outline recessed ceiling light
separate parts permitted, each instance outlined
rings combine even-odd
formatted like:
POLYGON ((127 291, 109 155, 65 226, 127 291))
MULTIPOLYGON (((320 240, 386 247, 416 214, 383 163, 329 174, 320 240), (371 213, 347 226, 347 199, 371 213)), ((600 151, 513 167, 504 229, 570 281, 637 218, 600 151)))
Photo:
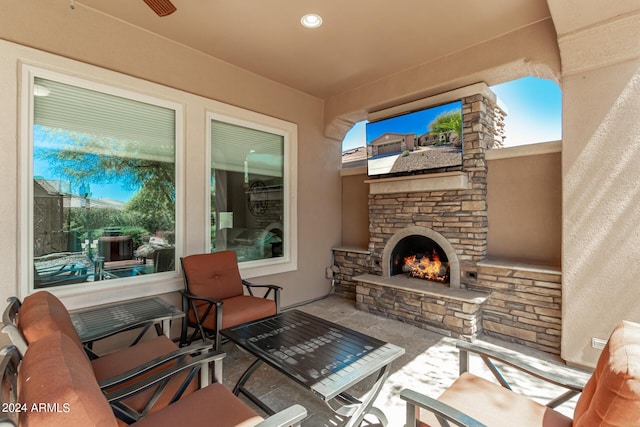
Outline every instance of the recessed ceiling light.
POLYGON ((301 19, 301 23, 304 27, 309 28, 316 28, 322 25, 322 19, 319 15, 315 14, 305 14, 301 19))

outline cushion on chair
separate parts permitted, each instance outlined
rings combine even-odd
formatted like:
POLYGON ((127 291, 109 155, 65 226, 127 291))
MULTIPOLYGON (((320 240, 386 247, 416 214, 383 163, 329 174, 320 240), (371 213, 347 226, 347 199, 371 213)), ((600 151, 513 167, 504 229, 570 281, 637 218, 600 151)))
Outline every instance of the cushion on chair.
POLYGON ((18 326, 27 341, 29 345, 50 334, 59 331, 69 336, 78 347, 82 349, 82 343, 74 327, 68 312, 66 308, 58 298, 52 294, 46 291, 41 291, 30 295, 25 298, 18 312, 18 326))
POLYGON ((581 427, 606 425, 615 426, 640 426, 640 324, 626 321, 622 321, 614 329, 607 344, 600 355, 594 372, 577 403, 574 414, 574 426, 581 427))
POLYGON ((183 258, 182 261, 183 270, 186 277, 187 285, 189 292, 195 295, 220 299, 224 299, 236 296, 243 295, 243 287, 240 274, 238 269, 236 253, 231 250, 212 253, 191 255, 183 258))
MULTIPOLYGON (((517 393, 511 391, 493 382, 489 381, 467 372, 462 374, 438 399, 472 417, 484 424, 491 427, 568 427, 572 426, 572 420, 558 412, 517 393)), ((440 426, 433 414, 425 410, 420 411, 420 425, 434 427, 440 426)))
POLYGON ((263 419, 227 389, 219 383, 214 383, 184 398, 164 409, 158 413, 152 414, 131 425, 133 427, 192 426, 242 427, 254 426, 263 419))
MULTIPOLYGON (((226 328, 240 324, 249 321, 274 315, 276 314, 276 305, 274 300, 267 299, 259 297, 242 295, 230 298, 224 300, 223 309, 222 328, 226 328)), ((203 324, 206 329, 215 330, 216 317, 214 308, 213 308, 203 324)), ((206 304, 202 304, 197 307, 201 317, 206 309, 206 304)), ((196 321, 192 311, 189 312, 189 320, 195 324, 196 321)))
MULTIPOLYGON (((144 341, 135 345, 101 357, 91 361, 95 376, 98 381, 108 378, 139 366, 154 358, 179 349, 167 336, 162 335, 148 341, 144 341)), ((183 372, 172 377, 165 389, 149 412, 154 412, 167 406, 173 396, 187 376, 187 372, 183 372)), ((140 411, 144 408, 156 388, 152 387, 123 401, 134 410, 140 411)), ((197 375, 190 383, 184 392, 183 397, 198 389, 197 375)), ((164 365, 142 376, 147 376, 168 365, 164 365)), ((119 387, 114 387, 111 392, 119 387)))
POLYGON ((33 426, 62 427, 104 427, 117 425, 116 419, 108 403, 94 378, 92 369, 83 351, 66 335, 60 332, 55 332, 30 344, 22 363, 18 376, 19 401, 29 409, 20 414, 20 426, 25 427, 33 426))

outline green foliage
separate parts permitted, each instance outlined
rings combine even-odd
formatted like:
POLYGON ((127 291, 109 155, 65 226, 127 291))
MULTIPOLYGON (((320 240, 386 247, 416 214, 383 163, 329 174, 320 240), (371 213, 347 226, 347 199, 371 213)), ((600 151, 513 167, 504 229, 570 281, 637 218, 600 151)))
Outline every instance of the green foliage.
POLYGON ((150 234, 147 230, 141 227, 133 226, 126 227, 122 227, 122 235, 130 236, 133 241, 133 249, 137 248, 148 241, 150 234))
POLYGON ((149 186, 145 185, 125 206, 125 212, 133 218, 131 224, 135 224, 147 230, 158 231, 167 231, 175 229, 175 219, 174 212, 175 204, 173 198, 169 198, 163 197, 164 190, 160 190, 155 186, 149 186))
POLYGON ((462 136, 462 116, 460 110, 452 110, 450 111, 444 112, 437 116, 429 125, 429 132, 433 134, 443 133, 447 134, 455 131, 460 139, 462 136))
POLYGON ((404 151, 403 151, 401 155, 402 157, 406 157, 410 155, 410 151, 406 150, 404 151))
POLYGON ((136 220, 135 215, 115 209, 109 208, 92 209, 82 208, 71 208, 69 211, 69 226, 75 238, 79 239, 81 242, 87 240, 94 240, 105 235, 106 229, 111 229, 115 228, 119 229, 122 235, 127 235, 133 238, 134 248, 145 242, 151 234, 148 230, 142 227, 135 225, 136 220))
POLYGON ((69 224, 71 230, 80 230, 84 229, 97 230, 101 230, 106 227, 122 226, 128 224, 131 219, 127 214, 120 210, 109 208, 94 209, 90 208, 71 208, 69 211, 69 224))
POLYGON ((38 139, 50 142, 50 146, 61 146, 60 141, 64 142, 62 149, 47 149, 41 148, 34 154, 39 158, 47 161, 53 174, 77 185, 81 183, 94 184, 120 183, 130 190, 137 190, 134 196, 126 205, 124 211, 106 208, 96 209, 70 209, 70 228, 76 231, 79 238, 86 238, 89 229, 93 236, 101 236, 103 227, 128 226, 135 235, 134 241, 150 234, 147 230, 154 232, 159 231, 173 231, 175 227, 175 167, 173 162, 161 161, 159 156, 142 156, 137 142, 42 127, 38 127, 38 139))

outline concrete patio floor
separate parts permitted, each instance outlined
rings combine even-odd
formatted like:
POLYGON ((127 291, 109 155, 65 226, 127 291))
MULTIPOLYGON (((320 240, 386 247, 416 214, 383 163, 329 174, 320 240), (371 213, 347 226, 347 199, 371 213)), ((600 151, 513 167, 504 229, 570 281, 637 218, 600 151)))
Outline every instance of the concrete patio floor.
MULTIPOLYGON (((333 295, 326 298, 295 308, 405 348, 405 354, 393 362, 389 376, 374 405, 383 411, 388 419, 390 427, 405 426, 405 405, 399 396, 401 389, 410 388, 436 398, 458 375, 458 353, 454 339, 397 321, 384 318, 356 310, 355 302, 333 295)), ((303 405, 308 410, 308 416, 302 424, 306 427, 333 426, 340 425, 341 421, 322 401, 269 366, 262 365, 246 384, 247 388, 276 411, 295 403, 303 405)), ((550 398, 559 395, 562 389, 519 373, 512 369, 505 369, 513 388, 544 403, 550 398)), ((223 384, 231 389, 254 358, 231 343, 225 343, 222 348, 227 354, 224 363, 224 373, 223 384)), ((479 340, 498 345, 541 359, 563 365, 559 357, 533 349, 482 335, 479 340)), ((472 356, 471 371, 487 378, 493 378, 478 356, 472 356)), ((349 391, 358 398, 364 394, 376 378, 370 377, 349 391)), ((577 397, 559 407, 559 411, 571 418, 577 397)), ((375 424, 378 420, 368 417, 364 420, 375 424)))

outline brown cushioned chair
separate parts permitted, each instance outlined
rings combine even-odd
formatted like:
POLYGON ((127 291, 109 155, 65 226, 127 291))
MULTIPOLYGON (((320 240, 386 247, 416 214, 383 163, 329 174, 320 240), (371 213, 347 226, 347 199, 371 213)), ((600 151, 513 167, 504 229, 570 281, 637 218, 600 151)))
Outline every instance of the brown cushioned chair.
POLYGON ((412 390, 406 389, 401 392, 401 398, 407 402, 407 426, 446 426, 450 424, 473 427, 488 426, 549 427, 640 426, 640 324, 624 321, 616 326, 600 356, 595 370, 591 376, 575 370, 554 368, 550 367, 542 369, 540 361, 533 366, 525 363, 527 359, 512 352, 466 343, 459 343, 461 362, 461 376, 436 400, 412 390), (508 383, 492 361, 498 361, 566 389, 565 393, 545 405, 538 403, 527 397, 511 391, 508 383), (479 354, 501 384, 489 381, 467 372, 469 352, 479 354), (581 392, 572 420, 553 409, 581 392))
MULTIPOLYGON (((5 325, 2 331, 7 333, 23 355, 35 343, 55 333, 63 333, 79 348, 91 367, 93 375, 104 392, 114 391, 151 374, 162 368, 171 366, 187 358, 193 354, 207 352, 212 349, 212 343, 199 343, 189 347, 180 348, 168 338, 162 335, 140 342, 135 345, 99 357, 91 352, 93 359, 89 357, 73 325, 67 309, 57 297, 46 291, 39 291, 25 298, 23 303, 19 305, 12 301, 3 316, 4 323, 10 322, 12 314, 17 322, 17 331, 10 332, 14 325, 5 325)), ((146 390, 126 400, 116 409, 124 424, 132 422, 147 414, 165 407, 172 402, 197 390, 199 385, 192 372, 185 371, 177 374, 158 386, 146 390)), ((203 386, 208 384, 207 378, 201 378, 203 386)), ((218 359, 222 359, 225 354, 219 354, 218 359)))
MULTIPOLYGON (((93 370, 86 357, 73 340, 61 332, 55 332, 30 345, 18 369, 19 356, 15 348, 4 348, 1 353, 3 358, 0 364, 2 368, 2 406, 18 410, 4 412, 1 416, 4 425, 63 427, 116 427, 118 422, 109 404, 125 396, 139 392, 142 388, 163 381, 163 371, 147 378, 145 383, 104 395, 93 375, 93 370)), ((299 405, 294 405, 276 414, 264 421, 260 416, 219 383, 214 383, 132 424, 136 427, 193 426, 231 427, 248 426, 272 427, 299 426, 301 421, 306 415, 306 410, 299 405)))
POLYGON ((216 349, 220 348, 220 330, 246 322, 278 314, 281 287, 274 285, 255 285, 241 279, 238 267, 236 252, 229 250, 212 253, 191 255, 181 259, 185 285, 185 289, 182 293, 183 297, 183 311, 188 314, 183 324, 181 345, 189 344, 199 335, 204 338, 210 338, 214 340, 216 349), (253 296, 253 289, 265 289, 265 294, 261 297, 253 296), (188 337, 188 326, 196 328, 188 337), (273 291, 273 299, 268 298, 273 291), (246 287, 248 295, 243 294, 246 287))

